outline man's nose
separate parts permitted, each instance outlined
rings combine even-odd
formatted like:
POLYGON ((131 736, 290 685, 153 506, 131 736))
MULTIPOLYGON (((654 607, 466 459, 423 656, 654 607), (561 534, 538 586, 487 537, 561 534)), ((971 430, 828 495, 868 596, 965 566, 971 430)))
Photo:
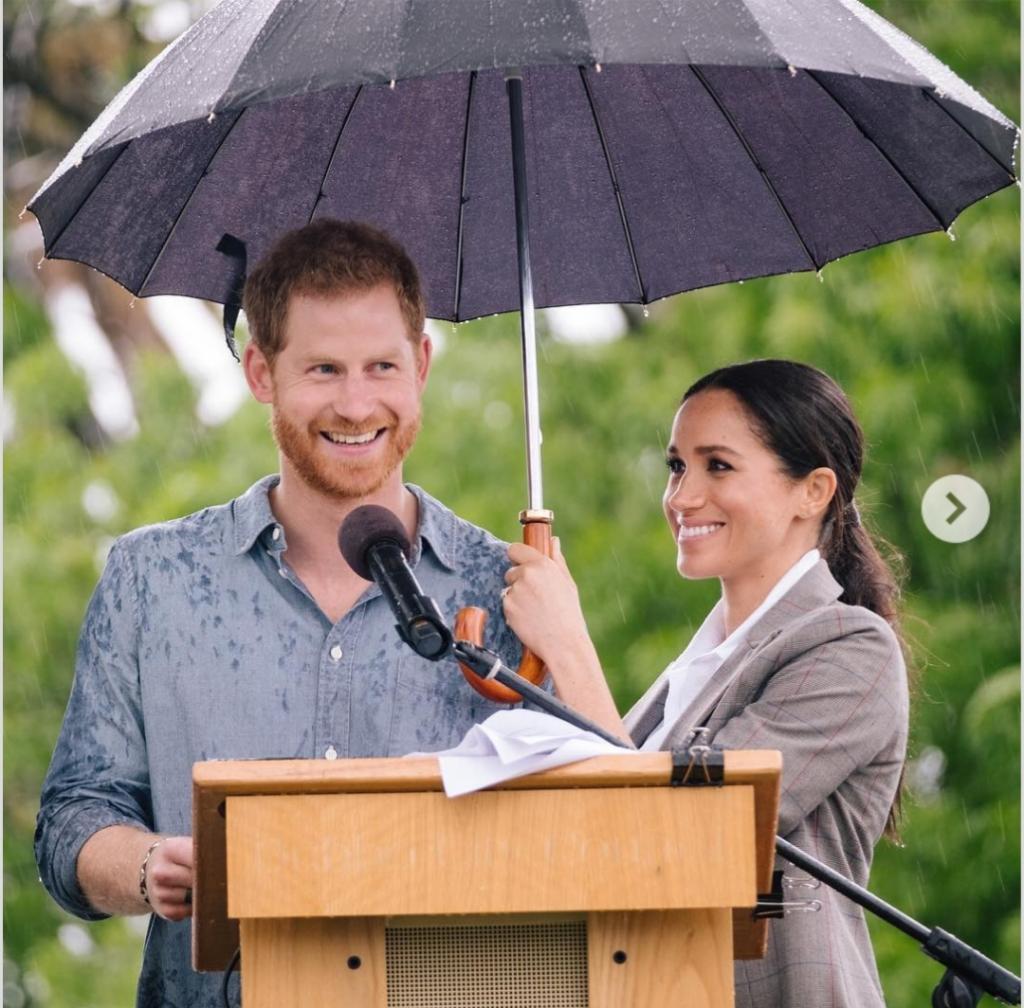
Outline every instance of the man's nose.
POLYGON ((331 406, 338 416, 353 423, 358 423, 372 416, 377 411, 378 399, 373 384, 361 375, 346 377, 337 383, 331 406))

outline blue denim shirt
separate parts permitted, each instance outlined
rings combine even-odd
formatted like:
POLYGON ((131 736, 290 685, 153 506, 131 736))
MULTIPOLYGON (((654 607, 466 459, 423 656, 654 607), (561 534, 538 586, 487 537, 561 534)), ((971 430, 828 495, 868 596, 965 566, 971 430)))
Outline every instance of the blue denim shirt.
MULTIPOLYGON (((126 534, 114 544, 83 621, 70 700, 43 790, 36 832, 36 856, 44 885, 61 906, 87 921, 103 918, 86 901, 76 880, 76 861, 82 845, 96 830, 125 823, 170 835, 190 835, 191 769, 195 761, 223 758, 383 757, 452 747, 470 727, 500 708, 471 690, 451 657, 436 663, 422 659, 398 639, 390 609, 374 584, 336 624, 327 618, 283 558, 286 536, 271 511, 268 494, 279 478, 270 475, 230 503, 126 534)), ((503 542, 460 518, 416 486, 408 486, 419 502, 419 524, 410 561, 422 586, 450 621, 461 606, 478 605, 490 610, 488 645, 515 667, 520 646, 500 616, 499 594, 508 563, 503 542)), ((171 923, 152 916, 138 991, 139 1006, 219 1006, 220 974, 197 974, 190 967, 190 922, 171 923)))

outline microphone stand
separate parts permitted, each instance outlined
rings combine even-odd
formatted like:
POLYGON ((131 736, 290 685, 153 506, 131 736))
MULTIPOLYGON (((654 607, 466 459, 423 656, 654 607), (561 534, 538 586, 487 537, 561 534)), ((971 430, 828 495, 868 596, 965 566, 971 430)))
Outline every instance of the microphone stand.
MULTIPOLYGON (((1021 1005, 1021 981, 1018 977, 938 926, 930 929, 777 835, 775 849, 780 856, 920 943, 923 952, 947 968, 932 994, 932 1008, 975 1008, 986 993, 1010 1005, 1021 1005)), ((456 657, 481 677, 493 679, 521 694, 525 700, 547 712, 616 745, 623 746, 623 741, 566 705, 560 700, 511 670, 494 653, 465 641, 457 640, 451 644, 456 657)), ((778 893, 759 899, 760 916, 783 916, 778 893)))

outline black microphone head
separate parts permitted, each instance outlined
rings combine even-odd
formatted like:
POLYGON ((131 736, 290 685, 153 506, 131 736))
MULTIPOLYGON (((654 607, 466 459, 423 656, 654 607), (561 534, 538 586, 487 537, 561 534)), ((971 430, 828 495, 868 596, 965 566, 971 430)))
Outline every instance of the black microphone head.
POLYGON ((352 511, 341 524, 338 535, 339 549, 351 568, 363 579, 369 581, 373 579, 367 559, 367 551, 373 546, 384 541, 396 543, 408 559, 410 544, 400 519, 387 508, 377 505, 363 505, 352 511))

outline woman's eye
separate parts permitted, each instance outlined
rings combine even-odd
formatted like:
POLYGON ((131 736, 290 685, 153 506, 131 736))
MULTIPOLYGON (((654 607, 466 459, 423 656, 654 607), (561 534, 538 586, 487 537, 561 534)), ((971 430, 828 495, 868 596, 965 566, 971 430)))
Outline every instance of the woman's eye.
POLYGON ((673 457, 668 457, 665 461, 667 467, 672 474, 679 475, 683 473, 685 469, 685 466, 681 459, 673 457))
POLYGON ((732 468, 728 463, 726 463, 719 459, 711 458, 708 463, 709 469, 713 471, 726 471, 732 468))

